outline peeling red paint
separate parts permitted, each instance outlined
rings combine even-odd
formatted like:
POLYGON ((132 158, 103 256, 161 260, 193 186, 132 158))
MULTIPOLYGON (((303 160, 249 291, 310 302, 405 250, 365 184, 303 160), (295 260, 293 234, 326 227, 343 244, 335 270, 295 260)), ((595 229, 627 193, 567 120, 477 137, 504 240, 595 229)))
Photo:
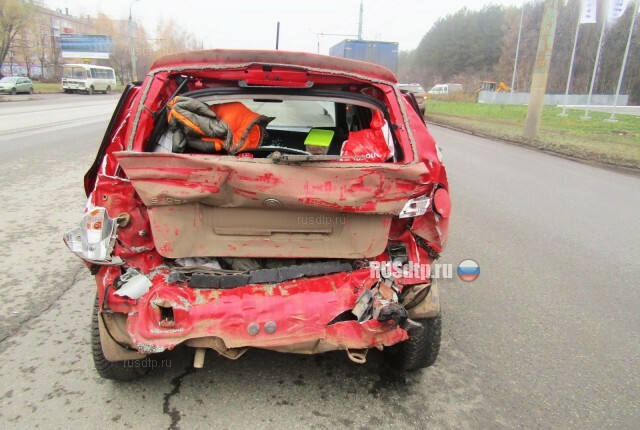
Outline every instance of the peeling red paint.
POLYGON ((280 347, 322 340, 346 348, 360 349, 394 344, 407 338, 406 332, 399 328, 392 328, 390 323, 383 323, 373 320, 360 324, 354 321, 346 321, 327 326, 334 317, 352 308, 362 289, 371 287, 368 269, 347 274, 343 273, 315 278, 285 282, 276 287, 268 285, 251 285, 230 290, 201 291, 167 285, 160 274, 153 279, 153 287, 134 307, 130 314, 128 330, 136 344, 153 344, 162 348, 170 349, 187 339, 210 336, 220 337, 230 349, 245 346, 268 348, 280 347), (169 328, 161 326, 158 305, 173 308, 175 324, 169 328), (264 332, 264 323, 275 322, 277 328, 274 334, 264 332), (254 322, 262 328, 257 335, 251 335, 246 328, 254 322))
MULTIPOLYGON (((381 101, 387 103, 404 161, 363 166, 345 162, 339 168, 331 165, 276 165, 258 159, 196 154, 165 154, 144 152, 154 125, 153 115, 178 87, 172 77, 183 71, 157 70, 146 78, 144 92, 136 88, 119 114, 98 169, 87 174, 85 185, 92 205, 105 207, 112 217, 125 213, 130 215, 129 224, 118 229, 114 255, 125 260, 125 267, 101 267, 96 277, 100 302, 106 295, 108 309, 128 315, 128 331, 136 344, 169 349, 188 339, 210 336, 220 337, 229 348, 249 346, 270 348, 291 347, 309 342, 326 342, 336 349, 382 347, 407 339, 406 332, 387 323, 346 321, 327 325, 335 316, 352 309, 361 292, 376 282, 366 269, 269 285, 250 285, 229 290, 194 290, 180 282, 168 283, 166 263, 178 252, 211 256, 207 243, 191 240, 184 246, 184 239, 217 228, 235 228, 210 221, 228 209, 265 210, 268 198, 275 205, 270 210, 282 212, 305 211, 320 215, 376 218, 374 226, 365 232, 338 224, 326 228, 339 239, 343 227, 346 242, 357 242, 369 261, 389 261, 387 246, 391 243, 405 244, 409 260, 415 264, 432 264, 435 252, 442 252, 448 233, 450 206, 447 177, 433 140, 421 118, 404 99, 396 100, 393 75, 378 67, 347 64, 360 77, 340 75, 341 60, 302 54, 308 66, 321 67, 323 71, 282 71, 293 80, 312 77, 316 84, 366 85, 378 91, 381 101), (152 277, 152 289, 138 301, 113 295, 116 279, 131 266, 152 277), (409 198, 429 196, 434 202, 425 215, 409 219, 397 218, 409 198), (277 323, 278 330, 270 336, 262 330, 253 337, 246 329, 252 321, 263 327, 269 320, 277 323), (159 321, 159 305, 173 307, 174 323, 159 321), (184 223, 167 222, 179 218, 184 223)), ((319 246, 308 241, 291 248, 278 236, 315 235, 311 228, 305 234, 294 231, 251 233, 251 228, 266 228, 257 220, 239 235, 244 239, 222 244, 225 251, 213 256, 253 256, 257 249, 266 254, 255 258, 292 258, 313 256, 319 246)), ((210 69, 188 71, 201 80, 231 79, 246 74, 257 77, 265 73, 261 66, 248 65, 245 70, 210 69)), ((176 54, 156 63, 155 67, 181 66, 184 61, 217 61, 226 65, 232 58, 215 53, 176 54)), ((337 258, 330 241, 323 258, 337 258)), ((258 52, 255 61, 281 54, 258 52)), ((397 278, 400 288, 418 281, 397 278)), ((234 236, 225 230, 219 237, 234 236)))

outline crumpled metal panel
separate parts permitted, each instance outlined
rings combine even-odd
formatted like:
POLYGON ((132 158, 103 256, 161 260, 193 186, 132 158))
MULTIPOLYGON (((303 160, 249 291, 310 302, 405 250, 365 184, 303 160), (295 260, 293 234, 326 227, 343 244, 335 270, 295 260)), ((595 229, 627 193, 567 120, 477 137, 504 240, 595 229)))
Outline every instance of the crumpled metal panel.
POLYGON ((283 208, 345 212, 373 213, 398 215, 410 197, 424 189, 429 182, 429 171, 423 163, 408 165, 384 164, 378 165, 332 164, 277 165, 268 160, 248 160, 225 156, 214 156, 187 154, 141 153, 124 151, 114 154, 145 205, 151 207, 199 203, 219 207, 264 207, 266 199, 276 199, 283 208))
POLYGON ((214 336, 223 340, 227 348, 253 347, 276 349, 285 348, 290 351, 305 352, 315 343, 331 344, 334 349, 358 349, 391 345, 406 339, 406 331, 387 322, 371 320, 364 323, 345 321, 326 326, 336 316, 353 308, 363 289, 371 287, 370 270, 361 270, 356 272, 335 274, 322 277, 297 280, 267 285, 251 285, 229 290, 198 290, 167 284, 164 275, 160 274, 153 279, 153 286, 149 293, 140 299, 129 313, 128 330, 139 350, 143 352, 156 352, 171 348, 187 339, 214 336), (162 321, 162 315, 159 307, 172 308, 173 322, 162 321), (267 327, 275 329, 269 334, 267 327), (297 351, 295 345, 300 345, 301 350, 297 351))
POLYGON ((355 166, 279 165, 266 160, 244 160, 231 157, 181 154, 157 154, 121 152, 115 154, 144 204, 148 206, 155 245, 160 254, 169 258, 208 256, 344 258, 356 259, 374 257, 385 249, 392 215, 397 215, 411 197, 425 189, 429 174, 424 164, 404 165, 355 166))

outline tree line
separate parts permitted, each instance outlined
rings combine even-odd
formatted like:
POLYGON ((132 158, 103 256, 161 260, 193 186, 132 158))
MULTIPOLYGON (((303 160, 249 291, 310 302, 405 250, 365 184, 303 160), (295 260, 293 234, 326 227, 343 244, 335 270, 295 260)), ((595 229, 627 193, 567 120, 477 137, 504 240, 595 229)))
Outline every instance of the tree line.
MULTIPOLYGON (((398 77, 403 82, 420 82, 426 87, 447 82, 464 84, 465 91, 471 92, 479 88, 483 80, 502 81, 511 85, 522 7, 508 7, 489 5, 476 12, 465 8, 437 21, 425 35, 416 50, 400 52, 398 77)), ((565 4, 561 3, 556 29, 554 48, 547 87, 547 93, 564 93, 567 79, 576 28, 580 12, 580 0, 568 0, 565 4)), ((633 0, 622 17, 607 25, 594 92, 614 94, 616 87, 633 13, 633 0)), ((544 2, 540 0, 524 4, 524 12, 516 79, 514 89, 521 92, 529 91, 543 12, 544 2)), ((598 9, 598 24, 581 24, 575 59, 570 93, 588 94, 606 4, 606 0, 601 0, 598 9)), ((629 103, 640 104, 640 20, 637 20, 622 87, 621 94, 629 94, 629 103)))
MULTIPOLYGON (((0 69, 7 61, 25 64, 28 76, 34 64, 39 66, 42 74, 47 70, 52 70, 46 77, 52 79, 60 79, 62 61, 59 42, 53 35, 51 16, 52 11, 47 9, 41 1, 7 0, 0 0, 0 69)), ((127 20, 115 20, 100 12, 97 16, 82 18, 83 25, 90 29, 89 34, 106 35, 110 37, 112 42, 112 50, 108 60, 91 60, 97 64, 113 67, 122 80, 130 80, 132 71, 131 50, 135 50, 137 61, 137 77, 144 77, 155 58, 174 52, 202 48, 202 43, 198 41, 192 33, 175 22, 172 18, 162 19, 157 23, 153 37, 149 34, 145 28, 134 21, 133 30, 133 46, 131 46, 127 20)))

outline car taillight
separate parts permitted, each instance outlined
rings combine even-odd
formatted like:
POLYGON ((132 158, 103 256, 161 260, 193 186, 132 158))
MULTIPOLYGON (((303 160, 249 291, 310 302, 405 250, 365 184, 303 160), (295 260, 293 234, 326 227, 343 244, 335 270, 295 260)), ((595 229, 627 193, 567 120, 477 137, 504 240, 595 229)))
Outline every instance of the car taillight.
POLYGON ((115 235, 117 227, 117 221, 109 217, 106 209, 102 207, 95 207, 90 209, 83 215, 80 226, 69 232, 65 233, 64 237, 64 241, 68 248, 82 259, 98 264, 120 264, 120 261, 111 260, 111 254, 115 241, 115 235))
POLYGON ((398 218, 403 218, 414 217, 424 215, 427 211, 431 202, 431 198, 427 196, 422 196, 408 200, 404 207, 400 213, 398 218))
POLYGON ((443 217, 448 218, 450 214, 451 208, 451 202, 450 197, 448 191, 444 188, 438 188, 434 195, 433 202, 435 211, 443 217))

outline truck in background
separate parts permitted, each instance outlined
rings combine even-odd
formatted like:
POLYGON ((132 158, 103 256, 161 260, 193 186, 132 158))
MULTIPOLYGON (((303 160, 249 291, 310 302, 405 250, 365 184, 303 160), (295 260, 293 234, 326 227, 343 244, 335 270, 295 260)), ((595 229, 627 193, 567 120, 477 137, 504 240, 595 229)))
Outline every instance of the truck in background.
POLYGON ((345 39, 330 48, 329 53, 332 56, 340 57, 369 62, 381 65, 391 70, 394 74, 397 73, 398 63, 398 42, 391 42, 351 39, 345 39))

